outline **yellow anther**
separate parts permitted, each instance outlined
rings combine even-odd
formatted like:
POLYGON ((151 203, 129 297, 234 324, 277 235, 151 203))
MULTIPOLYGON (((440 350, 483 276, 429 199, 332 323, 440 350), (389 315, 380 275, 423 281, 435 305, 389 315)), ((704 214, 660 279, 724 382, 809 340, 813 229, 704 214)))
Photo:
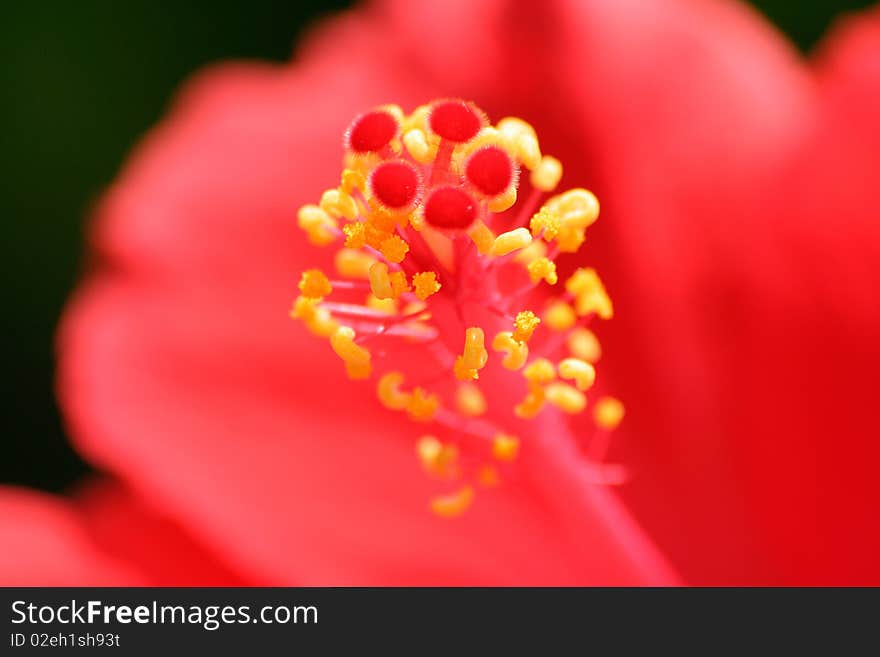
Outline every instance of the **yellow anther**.
POLYGON ((370 267, 368 275, 372 294, 379 299, 391 299, 395 298, 393 289, 388 270, 388 266, 382 262, 376 262, 370 267))
POLYGON ((567 358, 559 362, 558 371, 561 378, 574 381, 577 387, 581 391, 586 391, 594 384, 596 375, 595 368, 589 363, 583 360, 576 358, 567 358))
POLYGON ((514 436, 502 433, 500 433, 494 437, 492 449, 493 455, 496 459, 507 461, 511 461, 515 459, 519 450, 519 439, 514 436))
POLYGON ((532 419, 540 412, 543 407, 545 397, 543 389, 539 386, 531 386, 529 391, 524 400, 519 404, 514 407, 514 412, 517 417, 524 419, 532 419))
POLYGON ((494 213, 501 213, 513 206, 517 200, 517 187, 511 184, 504 192, 497 196, 488 200, 487 206, 490 211, 494 213))
POLYGON ((377 386, 377 395, 381 403, 386 407, 392 410, 402 410, 406 409, 410 402, 412 395, 399 390, 404 378, 402 373, 395 371, 384 374, 380 379, 377 386))
POLYGON ((369 278, 372 294, 378 299, 397 299, 405 292, 409 290, 409 285, 407 281, 405 273, 401 271, 396 271, 389 274, 387 264, 380 262, 376 262, 370 267, 369 274, 369 278))
POLYGON ((513 339, 522 342, 528 342, 537 327, 541 321, 533 312, 526 310, 518 313, 515 318, 514 325, 513 339))
POLYGON ((428 421, 433 418, 440 405, 439 399, 436 395, 428 393, 421 387, 416 387, 413 391, 407 404, 406 409, 411 419, 418 421, 428 421))
POLYGON ((420 438, 416 446, 416 452, 420 462, 426 471, 438 477, 447 477, 456 475, 456 463, 458 455, 458 450, 454 445, 444 444, 432 435, 427 435, 420 438))
POLYGON ((330 312, 318 305, 318 300, 300 296, 296 300, 289 314, 292 318, 301 320, 312 333, 318 336, 327 338, 333 335, 339 327, 338 323, 334 320, 330 312))
POLYGON ((528 347, 526 343, 515 339, 513 332, 499 332, 495 337, 492 344, 493 350, 506 353, 502 361, 502 366, 507 369, 515 371, 522 368, 528 358, 528 347))
POLYGON ((391 283, 393 296, 395 299, 400 297, 404 293, 410 291, 410 287, 406 275, 403 271, 395 271, 388 275, 391 283))
POLYGON ((578 328, 571 332, 567 339, 567 344, 569 349, 574 356, 581 359, 594 364, 601 358, 601 346, 598 339, 594 333, 588 329, 584 328, 578 328))
POLYGON ((350 220, 356 219, 360 213, 357 205, 353 198, 348 194, 338 189, 331 189, 324 192, 320 200, 319 204, 322 209, 330 215, 336 217, 343 217, 350 220))
POLYGON ((425 133, 417 127, 404 133, 403 138, 403 143, 406 149, 413 159, 422 164, 426 164, 432 161, 436 155, 436 146, 432 147, 429 143, 425 133))
POLYGON ((585 229, 595 222, 599 214, 599 203, 595 196, 590 191, 580 188, 575 188, 553 197, 546 202, 545 207, 559 216, 562 225, 581 229, 585 229))
POLYGON ((558 250, 562 253, 576 253, 585 241, 585 229, 564 225, 559 230, 555 239, 558 250))
POLYGON ((533 239, 529 245, 522 249, 513 257, 514 261, 526 266, 536 259, 547 256, 547 244, 540 240, 533 239))
POLYGON ((397 313, 397 301, 394 299, 380 299, 372 294, 368 294, 365 301, 365 307, 390 315, 393 315, 397 313))
POLYGON ((546 358, 537 358, 523 370, 523 375, 532 386, 540 386, 552 382, 556 377, 556 370, 554 364, 546 358))
POLYGON ((574 309, 567 303, 563 301, 555 301, 548 306, 544 312, 543 317, 544 322, 553 330, 560 332, 570 329, 575 323, 577 319, 574 309))
POLYGON ((497 128, 501 135, 507 139, 510 146, 515 152, 519 160, 530 170, 538 166, 541 160, 541 154, 536 134, 531 125, 520 119, 513 117, 508 117, 503 119, 498 123, 497 128))
POLYGON ((423 230, 427 224, 423 214, 419 209, 417 209, 409 214, 408 217, 409 225, 415 230, 419 232, 423 230))
POLYGON ((569 414, 576 414, 582 412, 586 406, 587 400, 585 395, 581 391, 574 387, 564 383, 556 382, 548 385, 544 388, 544 391, 547 401, 569 414))
POLYGON ((615 429, 623 419, 625 411, 624 406, 618 399, 611 397, 602 397, 597 401, 593 410, 595 423, 600 427, 610 430, 615 429))
POLYGON ((391 234, 401 222, 401 215, 383 207, 376 207, 371 209, 367 219, 367 224, 381 232, 391 234))
POLYGON ((427 122, 431 107, 428 103, 427 104, 416 107, 412 113, 404 117, 402 124, 403 131, 406 132, 412 129, 418 129, 424 132, 427 130, 427 122))
POLYGON ((298 285, 299 289, 303 296, 312 299, 320 299, 329 295, 332 291, 332 287, 330 281, 324 273, 317 269, 311 269, 304 272, 298 285))
POLYGON ((497 486, 500 482, 500 477, 497 471, 493 466, 485 465, 480 468, 477 474, 477 480, 483 487, 492 487, 497 486))
POLYGON ((306 232, 311 243, 320 246, 326 245, 334 241, 337 234, 338 224, 337 220, 330 216, 322 209, 316 205, 303 205, 299 210, 297 215, 299 227, 306 232))
POLYGON ((365 252, 350 248, 343 248, 336 252, 334 259, 334 264, 337 272, 343 277, 357 279, 369 279, 369 269, 377 261, 374 257, 365 252))
POLYGON ((483 415, 486 413, 488 406, 484 396, 477 385, 472 383, 462 383, 457 388, 455 400, 457 410, 463 415, 470 417, 475 417, 483 415))
POLYGON ((543 238, 548 241, 552 240, 556 237, 561 225, 559 217, 544 206, 530 219, 530 230, 533 237, 537 237, 543 233, 543 238))
POLYGON ((488 255, 491 251, 494 243, 495 237, 493 233, 481 220, 477 220, 468 232, 468 234, 476 246, 479 253, 483 255, 488 255))
POLYGON ((484 344, 485 338, 483 330, 477 326, 466 329, 464 349, 462 355, 457 357, 454 366, 455 377, 462 381, 479 379, 478 371, 484 367, 488 359, 488 354, 484 344))
POLYGON ((379 247, 380 252, 391 262, 400 263, 404 258, 409 250, 408 244, 399 235, 392 235, 382 241, 379 247))
POLYGON ((430 505, 431 510, 437 515, 443 517, 454 517, 460 515, 469 508, 473 501, 474 495, 474 489, 470 486, 464 486, 455 492, 447 495, 438 496, 432 499, 430 505))
POLYGON ((530 177, 532 186, 544 192, 551 192, 556 188, 562 176, 562 163, 557 159, 550 156, 544 156, 533 170, 530 177))
POLYGON ((366 179, 362 172, 352 169, 344 169, 341 176, 341 183, 340 190, 347 195, 351 195, 353 191, 363 189, 366 184, 366 179))
POLYGON ((545 257, 539 257, 528 264, 527 268, 531 279, 533 283, 537 283, 543 279, 550 285, 555 285, 558 281, 556 266, 554 262, 545 257))
POLYGON ((532 241, 531 235, 526 228, 521 227, 504 233, 497 236, 494 241, 491 253, 496 256, 503 256, 525 247, 532 241))
MULTIPOLYGON (((389 231, 378 228, 371 222, 368 222, 363 225, 363 234, 366 245, 378 250, 385 240, 393 235, 389 231)), ((353 245, 346 244, 346 246, 351 246, 353 245)))
POLYGON ((414 274, 412 278, 412 282, 417 298, 423 301, 440 290, 441 285, 437 280, 436 272, 431 271, 427 271, 414 274))
POLYGON ((354 342, 355 332, 352 328, 345 326, 340 326, 330 338, 331 346, 336 354, 344 361, 349 379, 364 379, 369 377, 371 373, 371 356, 368 350, 354 342))
POLYGON ((350 249, 358 249, 364 247, 366 243, 366 224, 359 222, 355 222, 344 225, 342 229, 346 237, 344 242, 346 247, 350 249))
POLYGON ((566 281, 566 290, 575 296, 575 311, 580 316, 584 316, 594 312, 604 319, 610 319, 613 315, 613 305, 596 271, 591 268, 580 268, 566 281))

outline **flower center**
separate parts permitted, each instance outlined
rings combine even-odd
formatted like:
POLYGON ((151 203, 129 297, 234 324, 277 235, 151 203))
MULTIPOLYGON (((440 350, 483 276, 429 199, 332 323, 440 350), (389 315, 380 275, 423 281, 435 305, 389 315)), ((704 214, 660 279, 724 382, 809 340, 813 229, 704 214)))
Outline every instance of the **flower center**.
POLYGON ((390 409, 406 413, 413 422, 429 424, 433 432, 418 439, 416 453, 427 473, 456 487, 432 499, 430 508, 440 516, 456 516, 471 504, 479 487, 497 485, 504 476, 513 477, 521 440, 528 438, 528 422, 542 413, 592 414, 595 427, 585 457, 601 461, 609 433, 623 418, 623 404, 605 396, 590 403, 585 393, 593 386, 601 347, 589 324, 593 318, 611 319, 612 303, 595 270, 581 267, 554 293, 559 280, 554 259, 560 253, 575 253, 584 241, 585 231, 598 217, 599 203, 589 191, 578 188, 544 199, 556 189, 563 173, 560 161, 542 154, 535 131, 528 123, 510 116, 492 126, 474 103, 447 99, 422 106, 407 116, 394 104, 377 108, 358 117, 347 130, 345 164, 339 187, 325 191, 318 204, 302 206, 297 221, 314 245, 336 247, 334 279, 314 268, 303 273, 291 315, 316 335, 327 338, 352 379, 375 379, 377 400, 390 409), (521 194, 519 168, 529 171, 521 194))

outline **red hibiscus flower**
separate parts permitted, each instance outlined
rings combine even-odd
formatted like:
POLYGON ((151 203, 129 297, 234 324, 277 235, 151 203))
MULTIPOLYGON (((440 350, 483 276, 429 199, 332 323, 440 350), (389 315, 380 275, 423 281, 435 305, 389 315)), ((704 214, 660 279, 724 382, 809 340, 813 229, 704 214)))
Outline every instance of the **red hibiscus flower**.
POLYGON ((17 534, 13 558, 40 569, 68 551, 75 566, 64 582, 355 584, 652 584, 689 583, 799 584, 880 582, 874 466, 880 451, 870 397, 880 359, 877 212, 880 88, 880 22, 875 11, 838 29, 812 64, 805 64, 751 12, 732 3, 379 2, 335 19, 313 34, 290 66, 227 65, 203 74, 188 86, 168 120, 147 137, 101 205, 92 235, 95 265, 62 322, 60 392, 77 446, 98 465, 122 478, 137 495, 106 490, 59 509, 60 503, 9 490, 0 502, 31 529, 17 534), (626 401, 627 417, 615 435, 610 455, 633 475, 618 489, 584 477, 578 445, 587 425, 550 409, 521 442, 517 476, 483 492, 456 518, 438 518, 425 508, 438 487, 417 466, 412 422, 378 403, 374 386, 349 381, 336 354, 284 315, 303 269, 331 269, 330 257, 295 231, 295 211, 338 182, 342 131, 358 113, 391 101, 408 109, 445 96, 473 99, 492 118, 519 115, 535 126, 543 149, 566 164, 561 188, 589 186, 602 202, 602 215, 579 254, 557 260, 561 272, 595 264, 615 302, 615 318, 595 329, 602 342, 601 385, 626 401), (204 569, 184 580, 192 561, 204 569))

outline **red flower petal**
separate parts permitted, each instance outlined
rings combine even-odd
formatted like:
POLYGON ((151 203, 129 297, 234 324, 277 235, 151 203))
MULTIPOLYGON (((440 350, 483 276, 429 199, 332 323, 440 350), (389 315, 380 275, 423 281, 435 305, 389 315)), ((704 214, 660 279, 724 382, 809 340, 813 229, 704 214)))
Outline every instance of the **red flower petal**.
POLYGON ((0 492, 0 554, 0 586, 107 586, 144 585, 149 582, 136 570, 109 555, 96 545, 85 525, 83 517, 66 502, 52 496, 11 487, 1 487, 0 492))
POLYGON ((125 563, 144 575, 151 586, 236 586, 260 584, 260 581, 245 581, 190 536, 184 529, 166 517, 158 515, 119 484, 107 481, 94 481, 77 491, 76 500, 78 510, 83 514, 83 522, 95 544, 105 553, 125 563))
MULTIPOLYGON (((403 3, 341 19, 312 43, 308 67, 292 73, 240 68, 217 73, 195 85, 171 122, 152 136, 104 207, 99 246, 114 265, 83 293, 65 323, 62 390, 85 449, 104 464, 117 468, 239 563, 268 578, 315 583, 589 582, 666 580, 667 573, 625 515, 607 491, 570 483, 578 478, 559 451, 540 450, 530 487, 509 487, 462 519, 442 526, 423 510, 428 487, 414 467, 409 433, 371 402, 371 390, 339 399, 327 393, 345 386, 336 363, 283 318, 296 271, 312 256, 285 240, 292 232, 292 211, 337 176, 335 136, 355 112, 391 99, 410 105, 435 96, 470 97, 491 111, 522 114, 539 128, 546 149, 569 164, 566 180, 598 187, 604 214, 594 238, 606 246, 604 270, 620 314, 607 330, 606 364, 628 403, 628 453, 638 471, 629 498, 695 581, 773 581, 782 575, 779 556, 792 546, 827 538, 799 521, 771 530, 790 500, 771 479, 782 467, 806 474, 795 437, 812 429, 795 395, 776 400, 772 412, 760 412, 771 381, 794 388, 807 361, 797 348, 775 361, 760 360, 789 338, 788 306, 765 290, 783 288, 779 251, 763 231, 774 215, 730 212, 755 203, 760 188, 794 151, 813 119, 812 87, 788 48, 737 5, 588 3, 517 6, 499 2, 403 3), (569 515, 554 497, 562 489, 581 502, 569 515), (762 382, 742 371, 741 353, 755 366, 762 382), (422 25, 455 38, 425 40, 422 25), (763 448, 774 443, 783 448, 765 462, 763 448), (317 102, 331 79, 333 96, 317 102)), ((842 542, 826 555, 813 555, 803 562, 829 566, 850 542, 842 542)), ((791 571, 792 582, 809 574, 799 565, 791 571)))

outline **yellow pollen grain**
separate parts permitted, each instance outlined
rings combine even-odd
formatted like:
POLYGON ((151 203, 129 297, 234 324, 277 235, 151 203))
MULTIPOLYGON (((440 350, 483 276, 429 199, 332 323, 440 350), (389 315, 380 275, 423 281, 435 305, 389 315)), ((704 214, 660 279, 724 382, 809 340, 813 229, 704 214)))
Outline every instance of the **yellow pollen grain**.
POLYGON ((557 159, 550 156, 544 156, 533 170, 531 174, 530 179, 532 186, 544 192, 552 192, 557 186, 562 176, 562 163, 557 159))
POLYGON ((591 192, 582 188, 575 188, 553 197, 546 202, 545 207, 559 216, 562 225, 583 230, 587 228, 596 221, 599 215, 599 202, 591 192))
POLYGON ((465 342, 462 355, 457 357, 454 366, 454 373, 457 379, 463 381, 479 379, 479 370, 484 367, 488 359, 488 353, 485 348, 485 336, 483 330, 478 327, 471 327, 466 330, 465 337, 465 342))
POLYGON ((483 415, 487 412, 488 406, 485 397, 477 385, 472 383, 461 383, 456 390, 455 402, 457 410, 463 415, 470 417, 477 417, 483 415))
POLYGON ((556 377, 556 369, 553 363, 549 360, 545 358, 537 358, 526 367, 523 371, 523 375, 530 384, 537 385, 543 385, 552 382, 556 377))
POLYGON ((365 252, 350 248, 340 248, 334 256, 334 265, 338 274, 346 278, 359 279, 369 279, 369 268, 377 261, 374 257, 365 252))
POLYGON ((494 244, 495 236, 482 220, 477 220, 468 233, 468 234, 476 246, 478 251, 482 255, 486 255, 490 253, 494 244))
POLYGON ((408 244, 398 235, 392 235, 382 241, 379 247, 380 252, 391 262, 396 263, 400 263, 404 258, 409 250, 408 244))
POLYGON ((396 271, 389 274, 389 278, 391 285, 393 298, 397 299, 404 293, 410 291, 410 286, 407 280, 406 274, 402 271, 396 271))
POLYGON ((362 346, 355 344, 354 339, 356 335, 352 328, 345 326, 340 326, 330 338, 331 346, 336 354, 344 361, 349 379, 364 379, 369 378, 372 369, 370 352, 362 346))
POLYGON ((611 397, 602 397, 597 401, 593 411, 595 422, 599 427, 610 430, 617 428, 624 416, 625 412, 624 405, 618 399, 611 397))
POLYGON ((437 496, 431 500, 430 505, 432 512, 441 517, 455 517, 460 515, 470 507, 473 501, 474 495, 474 489, 470 486, 465 486, 454 492, 447 495, 437 496))
POLYGON ((299 289, 303 296, 312 299, 320 299, 329 295, 332 291, 332 287, 330 281, 324 273, 317 269, 311 269, 304 272, 298 285, 299 289))
POLYGON ((545 257, 539 257, 528 264, 527 268, 529 273, 530 278, 533 283, 537 283, 544 279, 549 285, 555 285, 558 281, 556 266, 553 261, 545 257))
POLYGON ((399 411, 406 409, 410 402, 412 395, 404 392, 399 389, 404 379, 402 372, 393 371, 385 374, 380 378, 377 387, 377 395, 380 401, 386 408, 399 411))
POLYGON ((437 281, 437 276, 435 272, 431 271, 427 271, 414 274, 412 278, 412 282, 417 298, 423 301, 439 291, 442 285, 437 281))
POLYGON ((543 236, 545 240, 549 241, 555 238, 561 226, 559 217, 545 207, 542 207, 530 220, 529 228, 533 237, 543 236))
POLYGON ((440 405, 439 399, 436 395, 426 392, 422 387, 416 387, 413 391, 406 407, 406 410, 412 420, 426 422, 433 418, 440 405))
POLYGON ((503 233, 497 236, 494 241, 491 253, 496 256, 504 256, 527 246, 531 243, 532 237, 527 228, 522 227, 503 233))
POLYGON ((499 332, 493 340, 492 347, 494 351, 503 352, 506 354, 502 360, 502 366, 510 370, 515 371, 520 369, 524 366, 529 354, 528 345, 523 341, 515 340, 513 332, 499 332))
POLYGON ((586 406, 587 400, 585 395, 578 389, 568 384, 557 382, 549 384, 545 387, 544 391, 547 401, 566 413, 575 414, 582 412, 586 406))
POLYGON ((567 303, 563 301, 555 301, 546 308, 543 315, 544 322, 553 330, 559 332, 565 331, 573 327, 577 319, 574 309, 567 303))
POLYGON ((531 338, 534 332, 541 321, 532 311, 525 310, 518 313, 514 321, 514 326, 513 339, 522 342, 528 342, 531 338))
POLYGON ((361 248, 366 245, 366 224, 359 222, 345 224, 342 229, 345 236, 345 246, 352 250, 361 248))
POLYGON ((493 438, 492 452, 494 457, 499 460, 506 461, 511 461, 515 459, 518 453, 520 442, 518 438, 509 434, 499 433, 493 438))
POLYGON ((338 227, 338 222, 317 205, 310 204, 302 206, 299 210, 297 217, 298 225, 307 235, 310 242, 318 246, 325 246, 333 242, 336 238, 338 227))
POLYGON ((586 328, 581 327, 572 331, 567 338, 567 345, 573 356, 581 359, 593 364, 597 363, 601 357, 601 346, 599 340, 593 332, 586 328))
POLYGON ((559 362, 558 371, 561 378, 574 381, 577 387, 581 391, 586 391, 594 384, 596 375, 595 368, 589 363, 583 360, 576 358, 567 358, 559 362))

